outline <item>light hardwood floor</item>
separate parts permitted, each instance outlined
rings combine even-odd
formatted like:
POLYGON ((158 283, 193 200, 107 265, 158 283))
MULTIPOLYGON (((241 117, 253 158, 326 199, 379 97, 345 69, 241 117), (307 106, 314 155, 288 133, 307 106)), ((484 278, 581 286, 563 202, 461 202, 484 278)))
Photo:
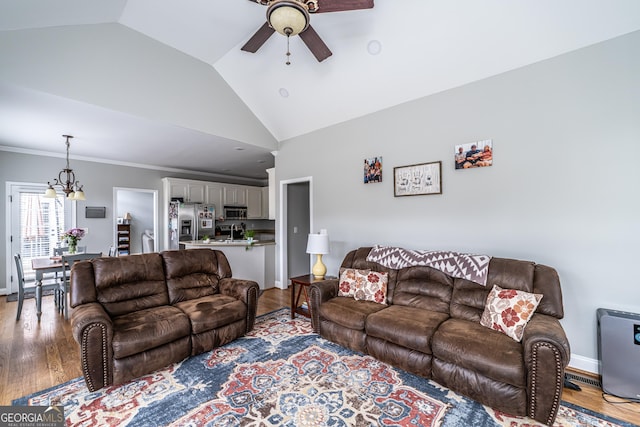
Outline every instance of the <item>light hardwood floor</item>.
MULTIPOLYGON (((49 296, 43 298, 43 313, 41 321, 38 325, 33 298, 25 300, 21 320, 16 322, 17 302, 6 302, 6 297, 0 295, 0 405, 10 405, 13 400, 31 393, 51 387, 81 376, 78 345, 73 338, 70 323, 57 313, 54 306, 53 297, 49 296)), ((602 389, 580 382, 576 382, 583 391, 564 389, 563 400, 603 413, 640 426, 640 403, 624 404, 613 404, 603 400, 602 389)), ((258 316, 289 305, 290 297, 289 290, 273 289, 266 290, 259 299, 258 316)), ((572 372, 586 376, 590 374, 579 372, 572 372)))

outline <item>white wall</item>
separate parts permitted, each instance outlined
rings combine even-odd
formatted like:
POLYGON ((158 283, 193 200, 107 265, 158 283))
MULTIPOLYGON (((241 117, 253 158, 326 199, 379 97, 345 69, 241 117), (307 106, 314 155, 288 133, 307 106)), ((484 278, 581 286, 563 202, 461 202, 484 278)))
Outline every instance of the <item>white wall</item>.
POLYGON ((281 145, 276 161, 277 181, 313 175, 314 227, 328 229, 332 242, 331 253, 323 258, 330 274, 336 275, 343 256, 350 250, 364 245, 386 244, 418 249, 445 249, 530 260, 557 268, 563 287, 565 317, 562 322, 573 350, 572 366, 597 371, 596 308, 601 307, 640 312, 640 280, 635 273, 640 254, 640 168, 634 158, 640 139, 640 36, 638 32, 485 80, 414 101, 287 141, 281 145), (393 167, 442 160, 443 164, 443 195, 393 197, 393 167), (492 138, 495 166, 469 170, 454 170, 453 162, 454 145, 492 138), (383 183, 363 185, 362 166, 364 158, 383 156, 383 183))

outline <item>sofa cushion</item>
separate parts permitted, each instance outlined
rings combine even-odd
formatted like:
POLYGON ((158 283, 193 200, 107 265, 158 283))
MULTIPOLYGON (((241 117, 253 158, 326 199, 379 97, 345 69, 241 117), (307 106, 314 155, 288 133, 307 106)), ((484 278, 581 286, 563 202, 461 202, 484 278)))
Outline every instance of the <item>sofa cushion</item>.
POLYGON ((393 304, 410 306, 449 314, 449 307, 452 295, 453 285, 453 279, 443 272, 430 267, 418 266, 406 268, 398 271, 393 300, 393 304))
POLYGON ((338 296, 349 297, 354 297, 356 291, 358 287, 358 281, 359 277, 356 273, 358 270, 350 268, 340 268, 340 274, 338 290, 338 296))
MULTIPOLYGON (((501 287, 506 288, 533 292, 535 266, 533 262, 493 257, 490 262, 489 271, 487 279, 487 283, 492 284, 499 284, 501 287)), ((479 323, 481 317, 484 310, 487 296, 491 289, 464 279, 454 279, 454 288, 450 308, 451 317, 467 320, 479 323)))
POLYGON ((170 343, 183 337, 189 337, 191 329, 188 317, 180 310, 171 306, 162 306, 136 311, 113 318, 113 346, 114 358, 119 359, 170 343))
POLYGON ((365 321, 367 316, 378 311, 386 308, 385 305, 363 300, 357 301, 352 298, 346 297, 336 297, 327 301, 320 306, 320 317, 346 328, 357 330, 364 331, 365 327, 365 321))
POLYGON ((372 301, 377 303, 386 304, 388 281, 388 274, 385 272, 378 272, 370 270, 355 269, 349 268, 340 268, 340 274, 338 292, 338 296, 348 297, 352 297, 358 300, 372 301))
POLYGON ((187 251, 168 251, 162 252, 162 256, 166 273, 166 278, 170 304, 175 304, 179 302, 215 294, 218 292, 218 283, 220 278, 218 274, 218 259, 214 250, 206 249, 194 249, 187 251))
POLYGON ((220 294, 216 294, 199 298, 176 303, 175 306, 186 313, 190 320, 193 334, 197 334, 222 327, 246 318, 247 307, 243 302, 232 297, 220 294))
POLYGON ((119 316, 145 309, 165 305, 169 302, 162 260, 161 256, 157 253, 132 255, 124 257, 105 257, 97 258, 91 261, 95 277, 95 293, 97 301, 101 303, 110 316, 119 316))
POLYGON ((451 318, 442 323, 434 334, 431 347, 433 356, 448 363, 470 370, 490 379, 518 387, 526 387, 526 374, 523 359, 523 346, 517 342, 500 332, 488 329, 475 322, 451 318))
POLYGON ((358 280, 359 285, 353 298, 357 300, 371 301, 377 303, 386 305, 387 303, 386 299, 387 295, 388 275, 386 272, 365 271, 367 272, 361 274, 359 270, 356 274, 362 276, 362 280, 358 280))
POLYGON ((495 284, 488 296, 483 314, 480 323, 481 325, 503 333, 517 341, 521 341, 525 328, 531 317, 534 313, 543 295, 514 290, 515 289, 503 289, 495 284))
POLYGON ((431 343, 434 332, 442 322, 449 318, 448 314, 412 307, 392 305, 385 309, 369 315, 366 320, 366 331, 367 335, 385 340, 404 347, 422 352, 422 353, 431 354, 431 343))

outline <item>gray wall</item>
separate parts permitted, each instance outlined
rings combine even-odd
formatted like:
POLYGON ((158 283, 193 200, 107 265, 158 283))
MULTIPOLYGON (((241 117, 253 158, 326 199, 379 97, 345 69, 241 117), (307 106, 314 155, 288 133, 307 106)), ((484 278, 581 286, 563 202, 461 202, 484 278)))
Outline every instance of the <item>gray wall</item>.
POLYGON ((443 249, 530 260, 557 268, 563 287, 565 318, 562 322, 573 350, 572 366, 593 371, 597 369, 596 308, 601 307, 640 312, 640 285, 634 269, 640 257, 640 170, 634 158, 640 137, 640 32, 635 33, 465 86, 430 96, 287 141, 281 145, 276 161, 277 181, 313 175, 314 227, 329 229, 332 253, 323 258, 330 274, 336 275, 343 256, 350 250, 364 245, 385 244, 417 249, 443 249), (443 164, 443 195, 393 198, 393 167, 442 160, 443 164), (492 138, 495 166, 468 170, 454 170, 454 145, 492 138), (383 183, 363 185, 362 161, 372 156, 383 156, 383 183))
MULTIPOLYGON (((114 187, 142 189, 158 191, 159 237, 157 250, 163 250, 165 226, 164 219, 164 208, 165 204, 161 179, 167 176, 191 179, 253 185, 260 185, 259 180, 229 179, 214 178, 204 175, 171 172, 107 164, 78 160, 71 157, 70 163, 78 179, 82 182, 87 200, 75 202, 77 207, 77 227, 89 227, 89 234, 82 239, 82 244, 88 246, 86 250, 107 253, 113 241, 114 233, 113 229, 114 219, 122 213, 113 212, 114 187), (106 218, 85 218, 85 206, 106 206, 106 218)), ((6 182, 45 183, 52 180, 65 165, 64 158, 25 154, 0 150, 0 200, 8 201, 6 193, 6 182)), ((7 243, 0 245, 0 259, 5 260, 0 265, 0 294, 6 287, 7 268, 12 259, 7 252, 7 243)), ((0 230, 0 241, 7 242, 8 238, 6 231, 7 223, 7 213, 4 202, 0 211, 0 223, 4 225, 0 230)))

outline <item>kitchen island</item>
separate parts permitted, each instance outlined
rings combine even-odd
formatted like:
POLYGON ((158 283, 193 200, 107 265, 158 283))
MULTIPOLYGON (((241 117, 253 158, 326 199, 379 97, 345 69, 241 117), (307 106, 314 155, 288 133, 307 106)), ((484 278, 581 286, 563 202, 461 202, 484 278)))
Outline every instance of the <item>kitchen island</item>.
POLYGON ((267 289, 275 286, 275 241, 255 241, 250 246, 246 240, 211 240, 206 243, 202 241, 184 241, 179 243, 186 249, 205 248, 219 250, 223 252, 228 259, 234 278, 251 280, 256 281, 259 285, 261 290, 267 289))

